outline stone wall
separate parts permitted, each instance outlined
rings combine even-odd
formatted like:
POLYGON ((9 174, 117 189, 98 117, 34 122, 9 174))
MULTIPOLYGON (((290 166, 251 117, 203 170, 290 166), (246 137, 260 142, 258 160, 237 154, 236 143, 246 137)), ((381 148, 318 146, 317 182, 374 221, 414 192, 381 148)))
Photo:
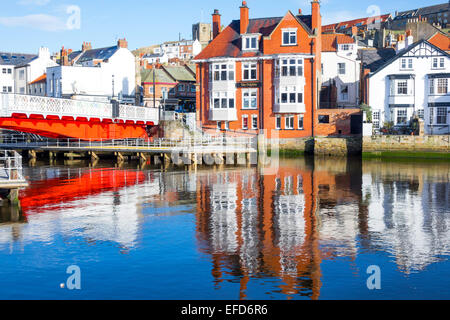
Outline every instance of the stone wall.
POLYGON ((316 137, 314 145, 314 154, 319 155, 326 155, 335 156, 333 155, 341 156, 345 156, 351 154, 361 154, 362 141, 361 137, 316 137))
POLYGON ((384 152, 421 152, 444 153, 448 153, 450 145, 450 135, 419 136, 391 135, 393 136, 385 135, 380 136, 375 136, 363 137, 363 153, 384 152))

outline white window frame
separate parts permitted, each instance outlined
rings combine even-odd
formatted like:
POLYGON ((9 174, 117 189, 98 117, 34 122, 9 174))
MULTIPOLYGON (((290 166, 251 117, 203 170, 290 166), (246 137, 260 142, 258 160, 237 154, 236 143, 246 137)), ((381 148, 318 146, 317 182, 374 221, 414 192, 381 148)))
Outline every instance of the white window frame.
POLYGON ((446 95, 448 92, 448 79, 446 78, 437 78, 436 90, 436 94, 441 95, 446 95))
POLYGON ((276 103, 279 104, 303 104, 304 102, 304 88, 301 86, 283 86, 277 90, 276 91, 276 103), (284 103, 283 96, 286 95, 286 100, 284 103))
POLYGON ((408 89, 409 85, 408 80, 397 80, 396 83, 396 95, 404 96, 409 94, 408 89), (406 89, 406 92, 400 92, 401 89, 406 89), (405 87, 403 86, 405 83, 406 85, 405 87), (400 84, 402 84, 402 85, 401 87, 400 84))
POLYGON ((221 63, 217 63, 211 64, 210 68, 211 74, 211 81, 213 82, 228 81, 235 81, 235 63, 233 62, 223 62, 221 63))
POLYGON ((282 29, 282 46, 294 46, 298 45, 298 39, 297 35, 298 29, 296 28, 288 28, 286 29, 282 29), (285 40, 285 36, 286 32, 288 35, 288 41, 286 44, 285 40))
POLYGON ((251 126, 252 130, 257 130, 258 128, 258 116, 254 114, 251 117, 251 126))
POLYGON ((395 113, 395 121, 396 125, 407 125, 408 123, 408 112, 406 108, 396 108, 395 113), (399 114, 402 113, 404 113, 404 117, 403 114, 402 114, 401 118, 405 118, 405 122, 399 122, 399 114))
POLYGON ((345 75, 346 73, 346 63, 338 63, 338 75, 345 75), (342 67, 343 65, 343 69, 342 67))
POLYGON ((244 130, 248 130, 248 115, 242 115, 242 129, 244 130), (246 120, 246 124, 245 122, 244 120, 246 120))
POLYGON ((275 126, 276 130, 281 130, 281 124, 282 120, 281 119, 281 115, 276 115, 275 120, 275 126))
POLYGON ((304 116, 303 114, 299 114, 298 116, 298 120, 297 122, 298 126, 298 130, 304 130, 304 116))
POLYGON ((380 112, 378 109, 377 111, 373 111, 372 116, 372 120, 373 126, 375 129, 379 129, 380 127, 380 112))
POLYGON ((233 94, 229 92, 225 91, 213 91, 215 92, 211 92, 211 108, 216 110, 221 109, 233 109, 236 107, 235 102, 235 98, 233 94))
POLYGON ((436 114, 436 124, 439 125, 443 125, 447 124, 448 116, 448 112, 447 107, 437 107, 436 114), (440 121, 438 120, 443 119, 440 121))
POLYGON ((349 85, 347 84, 341 84, 339 88, 339 93, 340 101, 349 101, 349 85), (344 93, 342 92, 345 87, 347 91, 348 92, 344 93))
POLYGON ((257 109, 258 107, 258 89, 246 89, 242 90, 242 109, 257 109))
POLYGON ((284 57, 277 60, 276 61, 275 72, 275 76, 276 78, 285 77, 303 77, 304 75, 304 68, 303 70, 304 63, 303 59, 298 57, 284 57))
POLYGON ((287 115, 289 116, 285 116, 285 130, 293 130, 294 128, 294 116, 292 115, 287 115))
POLYGON ((256 62, 243 62, 242 65, 242 78, 244 81, 248 81, 257 80, 258 78, 258 67, 256 62), (254 77, 252 77, 252 71, 254 71, 254 77), (247 72, 247 78, 246 75, 246 70, 247 72))
POLYGON ((257 35, 246 35, 242 37, 242 47, 243 51, 255 51, 259 50, 259 36, 257 35))

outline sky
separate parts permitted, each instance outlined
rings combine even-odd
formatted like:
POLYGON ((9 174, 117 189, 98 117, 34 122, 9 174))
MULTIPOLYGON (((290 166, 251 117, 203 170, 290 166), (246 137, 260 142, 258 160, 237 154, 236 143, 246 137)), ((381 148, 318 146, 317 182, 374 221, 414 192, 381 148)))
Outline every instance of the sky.
MULTIPOLYGON (((226 26, 234 19, 239 19, 239 8, 241 0, 174 0, 168 1, 142 0, 10 0, 2 0, 0 14, 0 52, 37 53, 39 47, 46 46, 53 52, 60 50, 62 46, 66 48, 79 49, 83 41, 91 42, 94 48, 116 45, 117 38, 127 38, 131 50, 141 47, 156 44, 181 38, 192 39, 192 24, 202 21, 211 23, 211 13, 216 9, 220 10, 222 24, 226 26)), ((394 14, 396 10, 400 11, 447 2, 444 0, 321 0, 321 11, 324 24, 387 13, 394 14)), ((247 0, 251 18, 282 16, 289 10, 295 13, 301 8, 304 14, 310 14, 311 9, 310 0, 247 0)))

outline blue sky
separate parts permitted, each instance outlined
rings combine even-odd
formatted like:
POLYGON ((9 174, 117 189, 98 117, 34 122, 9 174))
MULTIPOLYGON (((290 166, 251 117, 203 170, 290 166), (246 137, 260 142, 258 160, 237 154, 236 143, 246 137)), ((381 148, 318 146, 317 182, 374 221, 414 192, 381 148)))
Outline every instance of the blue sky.
MULTIPOLYGON (((115 44, 118 38, 126 37, 131 49, 171 40, 177 40, 180 32, 183 38, 191 39, 191 25, 201 20, 210 23, 212 10, 219 9, 222 15, 222 24, 226 25, 233 19, 238 19, 241 0, 173 0, 169 1, 143 0, 24 0, 2 1, 0 15, 0 32, 1 38, 0 51, 10 51, 26 53, 35 53, 40 46, 48 46, 53 52, 63 47, 76 49, 80 48, 83 41, 90 41, 94 47, 101 47, 115 44)), ((322 15, 325 24, 372 15, 379 10, 381 14, 447 2, 445 0, 360 0, 356 1, 334 0, 322 0, 322 15)), ((300 7, 306 15, 310 13, 310 0, 285 0, 281 1, 265 0, 247 0, 251 18, 274 16, 282 16, 289 10, 297 12, 300 7)))

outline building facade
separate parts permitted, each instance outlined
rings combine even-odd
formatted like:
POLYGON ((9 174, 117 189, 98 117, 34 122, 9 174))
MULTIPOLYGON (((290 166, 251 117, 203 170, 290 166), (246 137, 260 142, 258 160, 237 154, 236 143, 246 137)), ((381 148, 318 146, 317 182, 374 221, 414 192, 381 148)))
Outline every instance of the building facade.
POLYGON ((36 55, 25 54, 17 53, 12 53, 0 52, 0 93, 15 93, 15 66, 26 64, 37 57, 36 55))
POLYGON ((52 67, 58 64, 52 60, 49 49, 41 47, 39 50, 38 56, 31 60, 15 66, 15 92, 21 94, 32 94, 31 89, 30 83, 43 76, 46 72, 47 68, 52 67))
POLYGON ((376 130, 382 128, 387 122, 398 128, 407 127, 415 117, 424 120, 425 134, 450 134, 450 92, 449 87, 450 71, 450 55, 440 48, 424 40, 419 41, 414 43, 411 35, 405 38, 400 37, 399 41, 400 45, 395 56, 386 62, 376 71, 371 73, 367 72, 365 84, 368 95, 365 102, 372 107, 373 126, 376 130))
POLYGON ((106 101, 112 98, 117 98, 123 103, 135 104, 135 80, 136 71, 135 62, 135 57, 128 49, 128 45, 125 39, 120 39, 116 46, 106 48, 92 49, 89 47, 81 52, 70 52, 63 49, 61 56, 61 65, 53 67, 47 69, 47 95, 52 97, 67 98, 75 98, 91 100, 106 101))
POLYGON ((322 35, 322 85, 320 101, 320 108, 327 107, 331 108, 336 107, 354 107, 359 105, 359 92, 360 62, 358 59, 358 46, 355 39, 347 35, 332 33, 322 35))
POLYGON ((269 139, 273 131, 281 138, 307 137, 313 135, 313 126, 314 112, 317 108, 318 88, 320 82, 321 60, 321 26, 320 5, 318 1, 312 1, 312 15, 294 14, 289 11, 284 17, 255 19, 249 19, 249 8, 244 0, 240 9, 240 20, 235 20, 220 33, 220 15, 217 9, 213 15, 213 40, 195 59, 197 66, 197 124, 206 131, 227 130, 242 134, 256 134, 266 129, 269 139))

